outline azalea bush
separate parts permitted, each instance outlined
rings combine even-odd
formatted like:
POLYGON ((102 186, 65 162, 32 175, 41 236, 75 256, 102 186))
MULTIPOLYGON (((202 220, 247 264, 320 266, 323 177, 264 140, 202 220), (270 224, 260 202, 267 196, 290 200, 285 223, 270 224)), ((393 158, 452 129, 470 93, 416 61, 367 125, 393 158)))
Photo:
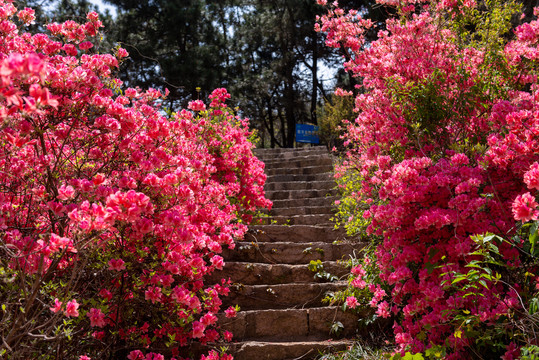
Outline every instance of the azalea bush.
POLYGON ((364 231, 376 250, 366 256, 366 261, 353 267, 346 304, 349 308, 358 306, 368 290, 376 316, 395 319, 394 337, 398 355, 421 353, 433 358, 459 359, 503 357, 510 360, 533 350, 538 341, 537 292, 538 261, 536 248, 539 180, 539 126, 538 95, 539 21, 521 16, 519 3, 509 1, 403 1, 379 0, 379 5, 393 9, 387 12, 395 15, 382 24, 375 24, 356 11, 343 11, 336 1, 328 7, 328 14, 320 18, 316 29, 327 33, 327 46, 345 49, 351 58, 343 65, 362 82, 355 101, 357 118, 349 123, 343 140, 348 148, 336 175, 343 188, 344 197, 340 202, 339 216, 352 235, 364 231), (378 31, 378 39, 366 44, 364 33, 378 31))
MULTIPOLYGON (((221 297, 228 293, 227 282, 206 283, 203 276, 223 267, 222 247, 233 248, 235 239, 242 237, 257 208, 270 206, 263 193, 265 178, 262 164, 253 155, 247 121, 236 116, 225 104, 229 96, 225 89, 217 89, 211 94, 209 107, 201 100, 190 102, 189 109, 170 114, 159 106, 166 94, 154 89, 125 88, 113 74, 128 52, 118 47, 112 54, 95 52, 101 23, 96 13, 89 13, 85 24, 71 22, 47 24, 47 33, 29 34, 23 29, 35 20, 33 9, 17 10, 11 2, 0 0, 0 337, 0 357, 7 359, 101 359, 105 358, 148 359, 178 358, 194 342, 205 343, 231 339, 232 334, 219 331, 216 314, 220 311, 221 297)), ((231 356, 212 351, 204 359, 225 359, 231 356)), ((234 316, 236 310, 230 307, 225 315, 234 316)))

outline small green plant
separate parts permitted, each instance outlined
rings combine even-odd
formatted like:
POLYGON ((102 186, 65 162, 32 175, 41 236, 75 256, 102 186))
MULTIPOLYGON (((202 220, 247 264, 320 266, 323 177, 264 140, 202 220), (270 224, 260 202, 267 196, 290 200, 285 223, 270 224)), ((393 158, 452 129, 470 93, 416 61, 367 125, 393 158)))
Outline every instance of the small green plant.
POLYGON ((339 335, 344 329, 344 325, 339 321, 334 321, 332 325, 330 330, 330 334, 339 335))
POLYGON ((311 260, 308 266, 309 270, 315 273, 314 278, 316 280, 321 280, 331 282, 337 281, 338 277, 326 271, 325 270, 321 260, 311 260))

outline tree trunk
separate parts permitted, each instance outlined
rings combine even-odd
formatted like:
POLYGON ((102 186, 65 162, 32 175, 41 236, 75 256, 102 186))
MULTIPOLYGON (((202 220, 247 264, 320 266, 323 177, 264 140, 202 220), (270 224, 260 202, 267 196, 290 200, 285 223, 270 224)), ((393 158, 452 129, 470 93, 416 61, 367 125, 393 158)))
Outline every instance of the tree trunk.
POLYGON ((313 51, 312 58, 313 56, 312 73, 312 84, 311 105, 310 112, 311 118, 311 122, 317 126, 317 118, 316 109, 317 105, 318 85, 317 65, 318 59, 318 44, 317 33, 313 30, 311 37, 312 41, 313 51))

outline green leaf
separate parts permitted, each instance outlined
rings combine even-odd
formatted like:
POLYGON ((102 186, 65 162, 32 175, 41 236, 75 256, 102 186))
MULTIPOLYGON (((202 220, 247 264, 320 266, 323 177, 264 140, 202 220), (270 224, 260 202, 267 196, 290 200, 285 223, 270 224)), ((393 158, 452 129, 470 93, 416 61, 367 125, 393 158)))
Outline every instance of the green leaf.
POLYGON ((539 222, 537 221, 536 221, 532 223, 532 224, 529 231, 530 235, 529 236, 529 240, 531 247, 530 253, 533 255, 534 255, 537 241, 538 233, 538 227, 539 222))
POLYGON ((533 298, 530 300, 529 311, 530 315, 532 315, 538 312, 539 310, 539 299, 537 298, 533 298))
POLYGON ((479 282, 484 288, 488 290, 489 288, 485 281, 483 280, 479 280, 479 282))

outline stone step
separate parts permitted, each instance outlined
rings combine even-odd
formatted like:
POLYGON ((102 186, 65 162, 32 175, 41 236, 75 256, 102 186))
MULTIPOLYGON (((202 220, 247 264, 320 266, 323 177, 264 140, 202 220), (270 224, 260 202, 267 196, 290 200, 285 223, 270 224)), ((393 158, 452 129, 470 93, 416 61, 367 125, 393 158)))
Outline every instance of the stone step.
POLYGON ((287 168, 291 169, 293 168, 315 166, 329 165, 333 166, 333 159, 329 155, 325 154, 326 155, 313 155, 300 157, 296 157, 292 159, 285 160, 277 159, 273 159, 264 161, 265 167, 266 170, 270 169, 281 168, 287 168))
POLYGON ((329 340, 285 342, 270 342, 250 341, 234 343, 229 348, 234 355, 234 360, 295 360, 299 359, 304 360, 311 360, 319 357, 321 353, 333 353, 345 350, 353 345, 355 341, 349 340, 337 340, 327 339, 329 340))
POLYGON ((329 172, 333 170, 333 166, 329 164, 325 165, 300 167, 291 168, 285 167, 278 168, 266 169, 265 173, 270 176, 275 175, 289 174, 296 175, 310 175, 329 172))
POLYGON ((326 181, 334 178, 333 172, 329 171, 328 172, 324 172, 316 174, 280 174, 267 176, 266 184, 270 184, 278 182, 307 182, 322 181, 326 181))
MULTIPOLYGON (((309 264, 278 264, 238 262, 227 261, 223 269, 214 271, 213 273, 205 278, 208 283, 216 283, 223 279, 229 279, 234 283, 246 285, 259 285, 264 284, 268 285, 292 283, 311 283, 325 280, 319 280, 315 279, 315 273, 308 268, 309 264)), ((349 273, 349 271, 342 262, 334 261, 325 261, 321 263, 324 271, 341 279, 349 273)))
POLYGON ((292 199, 276 200, 272 200, 273 204, 272 209, 291 208, 301 207, 324 206, 333 206, 338 199, 339 201, 339 196, 329 196, 321 198, 320 197, 312 198, 292 199))
POLYGON ((309 207, 299 207, 277 208, 273 208, 270 210, 264 210, 260 213, 266 214, 270 216, 285 216, 304 215, 327 214, 332 216, 336 209, 332 206, 313 206, 309 207))
POLYGON ((364 247, 364 244, 355 244, 347 243, 333 244, 325 242, 298 243, 290 242, 275 242, 271 243, 261 242, 256 243, 242 242, 238 242, 234 250, 224 249, 222 255, 226 261, 236 261, 265 263, 298 264, 307 264, 312 260, 334 261, 346 257, 355 250, 358 251, 364 247))
POLYGON ((256 157, 263 161, 270 160, 279 160, 292 159, 298 157, 304 156, 324 154, 328 154, 328 150, 324 147, 311 147, 313 148, 297 149, 258 149, 254 149, 253 152, 256 157))
POLYGON ((331 218, 334 214, 315 214, 313 215, 308 215, 286 216, 277 216, 259 217, 253 219, 253 224, 262 225, 268 225, 272 224, 283 225, 311 225, 332 226, 331 218))
POLYGON ((317 339, 321 340, 332 337, 330 333, 332 323, 339 321, 344 327, 340 335, 345 337, 352 336, 356 333, 357 323, 361 316, 350 312, 345 313, 335 306, 326 307, 299 309, 275 309, 242 311, 238 312, 236 318, 227 318, 222 314, 218 314, 219 321, 222 330, 227 330, 233 333, 235 341, 253 340, 262 341, 289 341, 293 339, 309 338, 313 340, 317 339))
POLYGON ((346 288, 347 281, 337 281, 339 282, 317 283, 297 283, 262 285, 254 285, 234 284, 230 287, 230 291, 229 295, 223 298, 223 308, 230 306, 240 305, 241 311, 261 309, 283 309, 320 307, 324 305, 321 300, 329 294, 346 288))
POLYGON ((291 226, 273 225, 251 225, 245 237, 245 241, 258 242, 293 242, 298 243, 321 242, 332 243, 335 241, 339 241, 346 240, 346 232, 342 229, 335 230, 333 226, 292 225, 291 226))
POLYGON ((308 198, 323 198, 329 196, 335 196, 339 194, 338 189, 314 189, 312 190, 298 190, 276 191, 266 191, 266 198, 272 200, 280 200, 295 199, 293 200, 308 198))
POLYGON ((279 191, 302 190, 307 190, 318 189, 316 190, 325 189, 332 189, 337 187, 336 183, 331 179, 323 181, 308 181, 286 182, 279 182, 267 183, 264 189, 266 192, 271 191, 279 191))

